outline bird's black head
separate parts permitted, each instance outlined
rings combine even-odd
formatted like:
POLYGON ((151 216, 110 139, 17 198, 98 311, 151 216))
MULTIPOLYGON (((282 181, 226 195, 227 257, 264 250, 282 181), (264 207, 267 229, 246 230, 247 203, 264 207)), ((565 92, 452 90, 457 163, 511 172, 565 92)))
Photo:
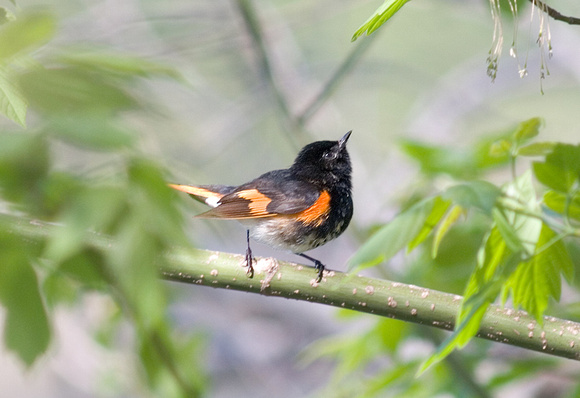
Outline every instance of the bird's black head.
POLYGON ((350 176, 352 170, 349 155, 346 148, 346 144, 352 132, 348 131, 339 141, 318 141, 305 146, 299 153, 291 169, 295 174, 312 181, 324 181, 324 183, 334 183, 340 180, 347 182, 350 187, 350 176))

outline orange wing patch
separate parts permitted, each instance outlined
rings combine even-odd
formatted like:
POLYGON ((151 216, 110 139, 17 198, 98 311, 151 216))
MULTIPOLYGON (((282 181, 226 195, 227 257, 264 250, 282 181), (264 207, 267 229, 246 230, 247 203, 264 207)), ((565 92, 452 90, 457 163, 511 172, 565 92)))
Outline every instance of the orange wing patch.
POLYGON ((271 217, 278 214, 268 212, 267 207, 271 200, 270 198, 260 192, 256 189, 247 189, 223 196, 217 207, 205 213, 199 215, 198 217, 203 218, 241 219, 245 219, 271 217))
POLYGON ((330 194, 326 191, 322 191, 319 197, 313 205, 303 211, 296 214, 297 220, 310 225, 318 226, 322 224, 330 211, 330 194))
POLYGON ((236 195, 241 198, 248 200, 248 206, 249 212, 248 217, 265 217, 275 215, 267 211, 268 205, 272 199, 261 193, 256 189, 250 189, 237 192, 236 195))

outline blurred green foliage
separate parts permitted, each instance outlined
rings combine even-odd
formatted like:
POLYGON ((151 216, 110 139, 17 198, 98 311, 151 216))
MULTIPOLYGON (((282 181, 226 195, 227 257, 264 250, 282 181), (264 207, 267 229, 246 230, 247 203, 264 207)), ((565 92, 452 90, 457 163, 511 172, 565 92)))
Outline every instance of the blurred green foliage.
MULTIPOLYGON (((541 119, 533 118, 521 123, 512 130, 484 143, 476 142, 472 148, 462 149, 404 142, 401 149, 420 163, 422 173, 430 177, 444 174, 457 182, 441 193, 417 202, 415 194, 410 196, 411 204, 391 221, 375 231, 350 260, 351 267, 358 269, 383 265, 402 249, 416 254, 405 274, 396 277, 411 283, 462 294, 464 298, 454 332, 442 342, 435 331, 430 339, 438 346, 433 355, 420 365, 417 358, 400 360, 397 353, 409 338, 420 331, 407 325, 405 333, 398 333, 401 322, 377 320, 367 333, 353 338, 335 338, 318 343, 310 354, 315 358, 337 358, 340 364, 336 371, 336 383, 357 392, 357 396, 380 396, 380 391, 405 386, 393 396, 430 396, 437 392, 450 392, 455 396, 492 396, 494 390, 511 381, 529 376, 540 369, 557 366, 554 359, 533 361, 527 366, 522 362, 514 361, 508 377, 494 378, 485 386, 472 383, 470 371, 462 372, 456 367, 469 368, 476 365, 487 344, 477 344, 482 353, 462 352, 461 357, 454 356, 453 350, 465 347, 479 329, 479 324, 488 306, 499 298, 505 303, 510 298, 514 306, 524 308, 542 324, 547 309, 560 299, 562 276, 571 284, 577 271, 580 229, 577 206, 580 194, 579 146, 555 143, 528 143, 539 134, 541 119), (511 165, 512 172, 521 156, 534 156, 541 159, 533 162, 534 175, 545 187, 535 187, 530 170, 513 176, 514 180, 499 187, 481 179, 489 169, 511 165), (370 366, 381 356, 388 357, 392 364, 366 373, 366 378, 362 383, 356 378, 363 377, 360 370, 370 366), (418 366, 420 379, 408 379, 409 373, 414 374, 418 366), (459 373, 464 379, 460 383, 452 383, 459 373), (438 377, 437 385, 432 384, 434 375, 438 377), (374 351, 382 355, 364 355, 374 351), (396 325, 381 328, 386 323, 396 325)), ((573 318, 577 317, 572 309, 565 312, 559 314, 573 318)))
POLYGON ((159 266, 163 264, 163 256, 174 244, 186 245, 182 216, 176 207, 176 197, 166 185, 166 171, 139 151, 135 134, 122 116, 127 112, 148 112, 135 90, 140 79, 158 76, 176 79, 178 74, 169 68, 134 56, 99 51, 59 49, 34 59, 32 51, 48 42, 54 35, 57 23, 53 15, 44 12, 24 14, 0 28, 0 74, 1 112, 18 124, 25 126, 25 118, 36 119, 26 131, 0 131, 0 191, 5 211, 19 215, 25 220, 41 219, 63 225, 58 232, 41 241, 22 240, 0 218, 0 300, 7 312, 4 333, 5 346, 30 366, 48 349, 51 339, 51 314, 59 305, 73 302, 87 292, 98 292, 112 297, 127 319, 132 322, 138 347, 135 368, 159 396, 199 396, 205 387, 200 336, 177 336, 167 315, 168 293, 158 276, 159 266), (56 169, 52 146, 58 142, 109 157, 112 165, 106 176, 96 174, 94 177, 56 169), (111 248, 94 246, 90 237, 95 234, 104 234, 110 238, 111 248))

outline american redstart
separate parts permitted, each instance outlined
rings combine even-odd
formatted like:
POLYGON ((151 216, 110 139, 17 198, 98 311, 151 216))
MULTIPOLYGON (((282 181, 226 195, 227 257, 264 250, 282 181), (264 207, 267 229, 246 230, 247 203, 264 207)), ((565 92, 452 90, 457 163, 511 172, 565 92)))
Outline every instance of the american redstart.
POLYGON ((300 151, 291 167, 287 169, 270 171, 249 182, 239 186, 211 185, 190 186, 186 185, 170 184, 171 188, 188 193, 192 197, 209 205, 212 209, 195 217, 239 220, 247 229, 247 248, 245 260, 249 277, 253 277, 253 259, 249 237, 278 249, 288 250, 312 261, 318 273, 317 282, 321 281, 325 267, 321 262, 302 253, 320 246, 337 237, 345 231, 353 215, 353 205, 351 193, 351 165, 346 145, 352 131, 348 131, 339 141, 317 141, 306 146, 300 151))

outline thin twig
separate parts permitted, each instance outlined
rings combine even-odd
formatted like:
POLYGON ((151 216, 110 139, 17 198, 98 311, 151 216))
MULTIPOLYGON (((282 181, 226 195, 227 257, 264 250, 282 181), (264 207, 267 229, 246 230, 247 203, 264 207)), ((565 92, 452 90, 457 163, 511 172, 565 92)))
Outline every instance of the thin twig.
MULTIPOLYGON (((290 130, 303 136, 306 132, 305 125, 328 100, 340 84, 344 81, 348 74, 367 51, 375 40, 377 35, 373 35, 355 45, 333 74, 332 73, 320 91, 297 116, 292 111, 286 96, 277 81, 270 61, 270 57, 257 13, 252 4, 252 0, 237 0, 237 4, 244 22, 252 40, 259 58, 260 69, 274 96, 279 109, 288 125, 290 130)), ((291 137, 292 144, 296 144, 296 140, 291 137)), ((301 137, 300 141, 304 141, 307 137, 301 137)))
POLYGON ((540 10, 544 11, 551 17, 555 20, 565 22, 571 25, 580 25, 580 18, 562 15, 561 13, 547 5, 543 2, 539 0, 529 0, 533 5, 537 6, 540 10))
POLYGON ((375 34, 368 37, 357 44, 338 68, 331 76, 322 89, 318 94, 304 109, 297 117, 298 123, 303 127, 307 122, 324 104, 330 97, 342 81, 344 81, 345 76, 349 73, 370 47, 374 40, 379 35, 375 34))
MULTIPOLYGON (((255 48, 259 61, 261 72, 266 80, 273 94, 279 109, 291 130, 300 131, 297 127, 296 120, 293 115, 286 97, 283 93, 276 80, 274 74, 267 48, 264 39, 259 19, 251 0, 237 0, 237 4, 244 23, 249 33, 255 48)), ((293 146, 297 146, 297 142, 293 136, 290 136, 293 146)))

